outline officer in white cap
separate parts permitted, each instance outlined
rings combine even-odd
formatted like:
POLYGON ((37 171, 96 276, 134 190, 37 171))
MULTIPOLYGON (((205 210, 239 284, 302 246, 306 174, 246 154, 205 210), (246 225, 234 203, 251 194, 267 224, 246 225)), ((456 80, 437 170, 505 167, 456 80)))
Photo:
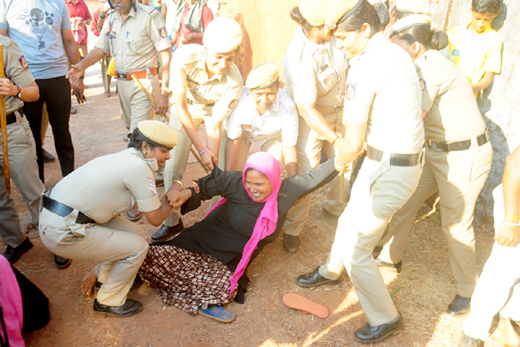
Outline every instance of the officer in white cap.
MULTIPOLYGON (((42 243, 55 254, 70 259, 103 262, 99 267, 98 278, 101 286, 94 304, 94 314, 99 316, 126 317, 139 313, 142 309, 141 303, 126 298, 139 268, 147 254, 148 246, 143 228, 118 215, 129 210, 136 203, 151 225, 160 225, 170 212, 171 207, 166 197, 159 198, 155 184, 155 172, 163 167, 177 141, 175 134, 168 126, 158 121, 147 120, 139 123, 130 138, 128 149, 117 153, 97 158, 87 163, 64 178, 42 196, 39 230, 42 243)), ((170 189, 180 189, 182 185, 176 184, 170 189)))
POLYGON ((252 142, 256 143, 262 150, 269 153, 286 166, 288 177, 298 174, 298 167, 296 145, 298 138, 298 115, 294 102, 286 92, 279 88, 279 75, 278 68, 273 63, 261 63, 253 68, 249 74, 237 106, 226 121, 226 130, 228 139, 226 147, 226 171, 236 170, 241 171, 247 159, 247 155, 252 142))
MULTIPOLYGON (((345 83, 347 64, 344 54, 337 48, 337 40, 330 35, 325 34, 324 24, 327 11, 332 0, 321 1, 309 0, 302 0, 299 6, 291 10, 291 18, 301 25, 296 29, 294 37, 288 49, 283 63, 284 75, 286 82, 285 89, 294 100, 301 118, 299 122, 299 137, 297 146, 299 169, 299 173, 303 174, 319 165, 323 148, 329 158, 334 155, 334 143, 343 133, 343 103, 345 92, 345 83)), ((309 215, 311 195, 308 195, 294 206, 289 212, 284 227, 285 238, 284 246, 288 252, 296 252, 300 244, 299 236, 301 233, 309 215)), ((323 208, 325 213, 336 218, 342 213, 346 203, 340 202, 340 194, 341 186, 339 177, 333 180, 327 194, 323 208)), ((344 196, 348 195, 348 184, 344 184, 344 196)))
MULTIPOLYGON (((214 164, 219 163, 219 151, 224 157, 225 144, 221 146, 221 137, 226 142, 227 136, 221 136, 221 128, 223 123, 236 106, 243 86, 243 79, 234 61, 238 49, 242 42, 242 29, 236 21, 230 18, 220 17, 211 22, 206 29, 203 40, 204 46, 196 45, 185 45, 176 50, 170 65, 170 90, 174 104, 170 108, 170 126, 174 131, 178 139, 178 144, 171 153, 171 159, 167 161, 163 176, 165 189, 169 188, 173 181, 181 179, 184 172, 192 144, 204 164, 212 170, 214 164), (196 132, 203 121, 206 127, 207 141, 206 145, 196 132)), ((164 241, 174 236, 183 230, 183 225, 179 209, 174 209, 164 224, 152 237, 153 242, 164 241)))

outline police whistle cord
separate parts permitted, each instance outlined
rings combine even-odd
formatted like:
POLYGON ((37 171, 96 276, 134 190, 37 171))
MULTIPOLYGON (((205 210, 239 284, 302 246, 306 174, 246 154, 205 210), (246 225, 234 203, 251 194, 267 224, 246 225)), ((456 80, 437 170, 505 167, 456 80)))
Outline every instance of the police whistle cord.
MULTIPOLYGON (((6 189, 9 195, 11 191, 10 186, 10 169, 8 153, 8 139, 7 135, 6 104, 4 95, 0 95, 0 125, 2 137, 3 163, 3 170, 5 182, 6 189)), ((3 45, 0 44, 0 78, 5 78, 4 60, 3 49, 3 45)))

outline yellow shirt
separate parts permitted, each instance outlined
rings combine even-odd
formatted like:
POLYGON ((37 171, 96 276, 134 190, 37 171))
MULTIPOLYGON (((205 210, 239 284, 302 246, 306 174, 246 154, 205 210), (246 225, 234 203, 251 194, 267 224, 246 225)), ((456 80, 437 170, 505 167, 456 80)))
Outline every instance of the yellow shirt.
POLYGON ((501 73, 502 55, 502 40, 496 31, 489 26, 481 33, 476 33, 469 28, 470 24, 464 26, 460 26, 449 30, 448 33, 450 41, 449 45, 452 58, 456 65, 468 79, 472 86, 476 85, 483 77, 487 71, 497 74, 501 73))

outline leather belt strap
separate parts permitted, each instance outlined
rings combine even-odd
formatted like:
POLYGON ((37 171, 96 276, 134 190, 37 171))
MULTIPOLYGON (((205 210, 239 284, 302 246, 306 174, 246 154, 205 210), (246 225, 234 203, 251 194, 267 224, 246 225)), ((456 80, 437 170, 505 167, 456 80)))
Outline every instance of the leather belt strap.
MULTIPOLYGON (((187 99, 187 104, 190 105, 194 105, 199 103, 196 103, 189 99, 187 99)), ((216 103, 213 103, 209 104, 202 104, 205 106, 214 106, 215 104, 216 103)))
POLYGON ((17 113, 19 113, 20 117, 23 117, 23 113, 20 111, 21 109, 14 111, 6 115, 6 125, 9 125, 14 123, 17 121, 16 114, 17 113))
MULTIPOLYGON (((452 142, 437 142, 430 140, 426 140, 427 146, 435 150, 444 152, 459 151, 470 149, 472 140, 468 138, 467 140, 452 142)), ((489 141, 489 136, 487 131, 482 134, 476 137, 476 140, 479 147, 485 144, 489 141)))
MULTIPOLYGON (((139 71, 129 72, 124 72, 116 71, 116 78, 119 79, 128 80, 132 80, 132 76, 136 75, 135 76, 139 79, 143 79, 146 78, 147 74, 147 70, 143 70, 139 71)), ((152 75, 154 76, 158 75, 156 69, 153 68, 149 69, 149 70, 152 75)))
MULTIPOLYGON (((406 154, 390 153, 390 165, 396 166, 400 166, 404 167, 413 166, 417 165, 421 163, 424 151, 410 154, 406 154)), ((384 155, 384 151, 382 151, 370 146, 367 146, 367 158, 380 162, 382 161, 384 155)))
MULTIPOLYGON (((43 195, 43 206, 48 210, 62 217, 65 217, 70 214, 74 210, 73 208, 54 200, 46 195, 43 195)), ((76 223, 83 224, 95 223, 97 222, 87 216, 80 211, 76 219, 76 223)))

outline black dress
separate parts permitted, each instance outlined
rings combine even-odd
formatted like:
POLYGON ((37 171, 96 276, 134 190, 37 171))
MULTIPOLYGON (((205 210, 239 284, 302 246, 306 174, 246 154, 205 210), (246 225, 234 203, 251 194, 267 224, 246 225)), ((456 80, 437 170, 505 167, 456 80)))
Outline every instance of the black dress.
MULTIPOLYGON (((160 245, 152 245, 139 273, 144 282, 156 289, 164 301, 187 312, 194 313, 204 304, 224 304, 234 297, 228 297, 230 288, 229 281, 240 260, 245 246, 252 234, 255 224, 264 204, 253 201, 248 194, 242 182, 242 173, 237 171, 223 172, 215 166, 214 172, 198 180, 200 193, 196 193, 192 188, 192 197, 183 204, 180 211, 184 214, 199 207, 202 201, 219 194, 227 199, 226 203, 218 207, 209 215, 201 221, 186 229, 176 238, 160 245)), ((303 175, 297 175, 283 180, 278 195, 278 221, 276 231, 258 243, 249 263, 249 265, 266 245, 276 239, 285 221, 287 213, 297 200, 326 184, 337 175, 334 166, 334 158, 303 175)), ((239 282, 235 300, 240 303, 244 303, 244 294, 249 281, 245 271, 239 282)))

